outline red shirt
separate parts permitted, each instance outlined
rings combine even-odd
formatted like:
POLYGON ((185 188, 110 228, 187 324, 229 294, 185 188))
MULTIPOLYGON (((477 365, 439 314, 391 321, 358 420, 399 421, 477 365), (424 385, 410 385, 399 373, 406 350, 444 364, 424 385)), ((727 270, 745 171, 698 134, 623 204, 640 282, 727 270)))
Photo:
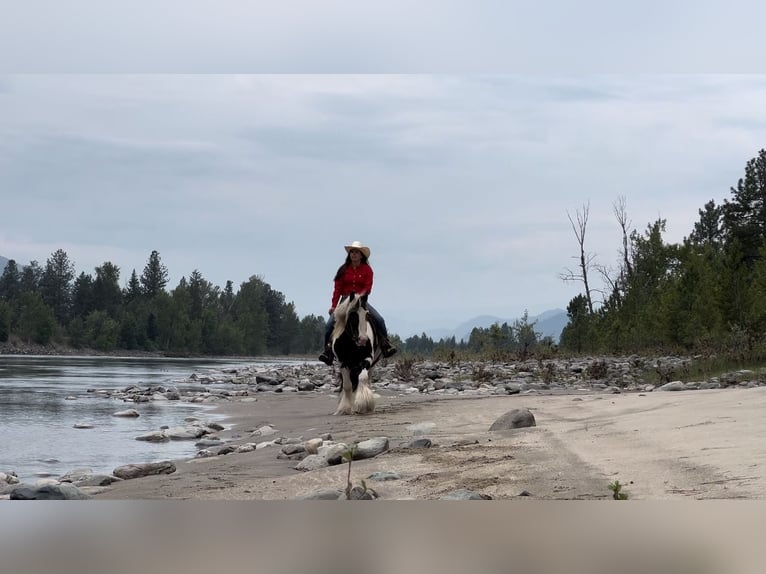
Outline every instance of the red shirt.
POLYGON ((335 308, 341 296, 348 295, 352 293, 362 294, 363 293, 369 294, 371 292, 373 283, 373 271, 369 264, 361 263, 358 267, 354 268, 351 264, 346 268, 341 277, 334 282, 334 291, 333 293, 331 307, 335 308))

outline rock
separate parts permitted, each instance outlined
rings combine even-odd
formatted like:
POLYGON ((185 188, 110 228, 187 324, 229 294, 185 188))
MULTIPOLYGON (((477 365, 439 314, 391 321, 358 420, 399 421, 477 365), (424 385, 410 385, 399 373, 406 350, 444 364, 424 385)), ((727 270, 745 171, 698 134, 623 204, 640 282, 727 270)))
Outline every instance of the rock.
POLYGON ((316 469, 327 467, 329 464, 326 458, 320 454, 313 455, 309 455, 302 459, 294 468, 300 471, 307 471, 318 470, 316 469))
POLYGON ((195 446, 199 448, 213 447, 222 445, 223 441, 218 437, 208 436, 195 443, 195 446))
POLYGON ((94 425, 90 423, 75 423, 72 428, 79 429, 93 429, 94 425))
POLYGON ((250 436, 269 436, 277 433, 277 430, 270 425, 264 425, 252 432, 250 436))
POLYGON ((80 468, 68 472, 58 478, 58 482, 66 482, 73 483, 86 477, 93 475, 93 470, 89 468, 80 468))
POLYGON ((201 437, 209 433, 210 431, 200 426, 189 426, 185 427, 177 427, 169 428, 163 432, 171 440, 193 440, 201 437))
POLYGON ((170 440, 170 439, 162 429, 157 431, 152 431, 139 436, 135 437, 135 440, 151 442, 166 442, 170 440))
POLYGON ((0 483, 4 483, 14 485, 12 484, 17 484, 20 482, 17 475, 13 472, 0 472, 0 483))
POLYGON ((287 444, 282 447, 281 452, 286 455, 292 455, 306 452, 306 448, 301 444, 287 444))
POLYGON ((525 408, 518 409, 513 409, 505 413, 493 423, 489 429, 491 431, 504 430, 536 426, 536 422, 534 416, 530 410, 525 408))
POLYGON ((133 479, 145 476, 164 474, 170 474, 176 472, 176 465, 171 461, 160 461, 162 462, 152 463, 130 464, 121 466, 113 470, 113 475, 124 480, 133 479))
POLYGON ((401 475, 395 472, 380 471, 370 474, 367 478, 374 481, 384 481, 397 480, 401 479, 401 475))
POLYGON ((349 500, 374 500, 378 498, 377 493, 373 490, 364 488, 360 486, 353 486, 349 494, 349 500))
POLYGON ((295 499, 299 500, 337 500, 344 496, 344 492, 340 490, 335 489, 321 489, 323 490, 318 490, 305 495, 300 496, 295 499))
POLYGON ((103 486, 107 486, 113 483, 122 481, 122 479, 112 475, 98 474, 91 474, 93 475, 86 476, 79 480, 73 481, 72 482, 75 486, 82 487, 103 486))
POLYGON ((427 438, 419 438, 415 439, 404 445, 405 448, 411 448, 415 449, 420 448, 429 448, 433 445, 431 439, 427 438))
POLYGON ((10 500, 83 500, 92 498, 77 487, 69 483, 60 483, 58 484, 48 484, 40 486, 19 485, 10 492, 10 500))
POLYGON ((336 465, 343 462, 343 454, 348 450, 348 446, 343 443, 337 443, 330 445, 324 445, 318 448, 318 455, 324 458, 329 465, 336 465))
POLYGON ((686 390, 686 385, 681 381, 672 381, 661 386, 656 390, 663 391, 681 391, 686 390))
POLYGON ((492 500, 492 497, 489 495, 480 494, 470 490, 464 489, 459 489, 450 492, 440 497, 441 500, 492 500))
POLYGON ((324 441, 320 438, 314 438, 309 440, 304 443, 305 450, 310 454, 317 454, 319 447, 321 447, 324 441))
POLYGON ((128 409, 113 413, 112 416, 117 417, 134 418, 140 416, 140 413, 134 409, 128 409))
POLYGON ((389 440, 385 437, 376 437, 361 442, 356 445, 356 449, 353 458, 355 460, 359 460, 372 458, 388 450, 389 446, 389 440))
POLYGON ((314 391, 316 387, 311 381, 300 381, 297 387, 299 391, 314 391))

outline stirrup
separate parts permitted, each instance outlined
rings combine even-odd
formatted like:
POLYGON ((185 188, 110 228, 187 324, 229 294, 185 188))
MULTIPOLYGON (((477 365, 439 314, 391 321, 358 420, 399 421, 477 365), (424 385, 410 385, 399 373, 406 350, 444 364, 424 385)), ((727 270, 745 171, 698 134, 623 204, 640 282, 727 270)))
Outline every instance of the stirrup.
POLYGON ((324 363, 329 366, 333 365, 334 358, 326 349, 318 358, 318 360, 324 363))
POLYGON ((391 346, 388 346, 384 348, 383 347, 382 352, 384 358, 389 358, 396 354, 397 353, 397 349, 396 348, 391 346))

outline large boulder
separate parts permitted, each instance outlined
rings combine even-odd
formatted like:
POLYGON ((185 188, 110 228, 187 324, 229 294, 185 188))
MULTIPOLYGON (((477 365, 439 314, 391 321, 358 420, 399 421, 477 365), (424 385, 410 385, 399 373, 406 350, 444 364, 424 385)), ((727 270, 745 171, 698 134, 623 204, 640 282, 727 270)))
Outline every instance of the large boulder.
POLYGON ((489 429, 491 431, 505 430, 536 426, 535 417, 529 409, 525 408, 520 408, 518 409, 513 409, 505 413, 494 422, 489 429))
POLYGON ((24 484, 17 486, 10 494, 10 500, 83 500, 93 498, 86 494, 76 486, 70 483, 61 483, 59 484, 47 484, 40 486, 32 486, 24 484))
POLYGON ((114 476, 125 480, 138 478, 146 476, 164 474, 170 474, 176 472, 176 465, 171 461, 160 461, 162 462, 152 463, 130 464, 121 466, 113 470, 114 476))

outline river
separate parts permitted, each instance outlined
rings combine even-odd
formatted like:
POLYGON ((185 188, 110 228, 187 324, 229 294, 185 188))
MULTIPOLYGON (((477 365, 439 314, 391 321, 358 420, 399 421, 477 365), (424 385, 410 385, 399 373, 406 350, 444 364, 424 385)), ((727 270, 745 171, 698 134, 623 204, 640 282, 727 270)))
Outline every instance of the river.
POLYGON ((194 359, 29 356, 0 355, 0 472, 14 471, 23 482, 33 483, 40 478, 57 477, 73 469, 88 468, 97 473, 109 474, 119 465, 191 457, 198 451, 193 441, 172 441, 165 443, 151 443, 135 440, 136 436, 162 427, 181 425, 185 417, 192 415, 211 420, 218 420, 210 411, 213 407, 172 401, 135 404, 100 397, 89 389, 122 389, 131 385, 145 387, 151 385, 173 386, 191 375, 254 364, 279 365, 288 362, 223 359, 194 359), (133 407, 141 413, 139 418, 113 417, 113 412, 133 407), (74 428, 79 422, 94 425, 90 429, 74 428))

